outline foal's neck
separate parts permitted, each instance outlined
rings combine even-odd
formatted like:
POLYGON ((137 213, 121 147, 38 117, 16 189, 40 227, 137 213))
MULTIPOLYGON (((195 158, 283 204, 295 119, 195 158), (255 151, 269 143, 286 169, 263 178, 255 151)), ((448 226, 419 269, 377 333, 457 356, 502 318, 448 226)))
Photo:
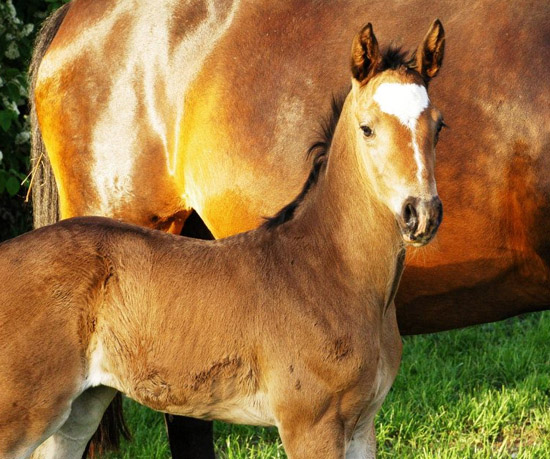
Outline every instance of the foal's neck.
POLYGON ((347 270, 350 276, 356 277, 360 282, 369 282, 385 289, 388 278, 393 276, 397 256, 402 250, 402 241, 393 214, 377 197, 362 160, 356 152, 355 136, 349 134, 353 120, 346 103, 338 123, 330 149, 326 170, 322 171, 317 186, 310 191, 297 217, 296 230, 317 239, 320 250, 319 256, 326 255, 330 263, 338 263, 338 268, 347 270))

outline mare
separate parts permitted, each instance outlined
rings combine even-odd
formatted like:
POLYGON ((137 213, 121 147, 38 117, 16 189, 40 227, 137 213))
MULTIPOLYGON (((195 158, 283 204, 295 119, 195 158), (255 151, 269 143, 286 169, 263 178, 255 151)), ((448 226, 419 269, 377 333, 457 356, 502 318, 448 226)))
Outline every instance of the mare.
POLYGON ((434 177, 436 141, 443 119, 428 97, 427 82, 438 73, 443 57, 444 31, 436 19, 412 59, 392 48, 381 54, 370 22, 356 36, 352 45, 352 85, 331 136, 316 154, 313 168, 301 194, 259 229, 215 241, 186 238, 99 217, 78 217, 38 229, 0 245, 0 277, 5 280, 0 295, 0 386, 0 457, 27 457, 39 445, 38 457, 80 457, 116 390, 151 408, 173 414, 278 427, 286 451, 291 458, 374 458, 376 449, 373 420, 396 375, 401 355, 401 342, 396 319, 394 298, 401 275, 406 244, 421 246, 433 239, 443 215, 434 177))
POLYGON ((365 18, 377 24, 378 31, 410 47, 422 38, 416 27, 402 27, 440 17, 453 38, 446 69, 431 87, 451 129, 444 132, 438 152, 438 188, 446 207, 446 220, 435 242, 425 249, 408 251, 407 265, 396 301, 400 332, 405 334, 433 332, 502 319, 520 313, 545 309, 550 305, 550 94, 541 75, 550 75, 550 3, 546 0, 523 2, 478 1, 474 2, 438 1, 286 0, 156 1, 153 9, 146 2, 95 0, 74 0, 49 19, 38 42, 32 65, 34 150, 33 208, 36 226, 77 215, 104 215, 177 234, 193 208, 216 238, 254 228, 297 194, 310 169, 303 153, 314 139, 320 116, 331 108, 331 91, 348 88, 349 78, 344 66, 350 57, 347 40, 365 18))

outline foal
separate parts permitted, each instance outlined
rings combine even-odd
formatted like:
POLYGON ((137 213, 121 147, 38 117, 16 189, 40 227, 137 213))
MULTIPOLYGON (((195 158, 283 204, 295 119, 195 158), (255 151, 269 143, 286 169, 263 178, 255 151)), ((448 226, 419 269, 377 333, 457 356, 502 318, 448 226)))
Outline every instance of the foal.
POLYGON ((191 240, 101 218, 76 218, 31 232, 0 246, 0 346, 0 457, 27 457, 45 440, 37 452, 42 457, 80 457, 116 390, 151 408, 168 413, 240 423, 278 426, 287 455, 298 458, 374 457, 375 447, 373 419, 397 372, 401 351, 393 300, 403 266, 403 242, 422 246, 434 236, 442 215, 434 178, 434 149, 442 119, 427 96, 426 84, 439 70, 443 56, 444 34, 440 21, 434 21, 413 62, 394 50, 381 55, 370 23, 355 37, 352 48, 352 88, 345 101, 333 136, 317 156, 309 180, 300 196, 261 228, 219 241, 191 240))

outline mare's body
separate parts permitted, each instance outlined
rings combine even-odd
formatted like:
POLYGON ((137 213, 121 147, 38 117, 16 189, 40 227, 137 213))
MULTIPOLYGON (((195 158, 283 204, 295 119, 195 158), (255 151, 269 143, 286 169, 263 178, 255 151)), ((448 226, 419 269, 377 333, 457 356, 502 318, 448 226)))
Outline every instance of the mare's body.
MULTIPOLYGON (((550 94, 541 76, 550 73, 550 3, 540 0, 527 5, 486 0, 472 4, 451 1, 373 2, 253 1, 199 2, 156 2, 153 9, 144 3, 79 0, 72 3, 42 62, 37 58, 35 101, 44 142, 59 186, 61 218, 89 214, 110 216, 138 224, 178 232, 190 209, 195 209, 216 238, 253 228, 296 195, 310 167, 304 153, 319 129, 319 120, 330 106, 331 94, 347 89, 348 37, 366 17, 379 25, 379 32, 407 45, 417 42, 422 34, 401 26, 426 22, 436 14, 445 21, 453 41, 446 70, 432 88, 449 125, 439 150, 439 190, 446 207, 446 220, 435 246, 409 258, 397 302, 401 333, 431 332, 502 319, 520 313, 548 308, 550 301, 549 277, 550 246, 550 94)), ((47 210, 48 203, 36 200, 36 216, 47 210)))

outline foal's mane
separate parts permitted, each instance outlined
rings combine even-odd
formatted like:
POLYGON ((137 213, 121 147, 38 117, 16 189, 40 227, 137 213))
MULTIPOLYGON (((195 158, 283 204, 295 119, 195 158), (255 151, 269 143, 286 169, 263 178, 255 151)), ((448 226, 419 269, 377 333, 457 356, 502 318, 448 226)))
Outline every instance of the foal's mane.
POLYGON ((310 190, 317 182, 322 171, 326 165, 331 144, 336 126, 340 117, 345 99, 348 91, 337 96, 333 95, 331 103, 331 111, 328 117, 324 118, 321 122, 321 126, 320 138, 307 149, 307 158, 313 156, 313 164, 308 177, 302 189, 295 199, 281 209, 278 213, 271 217, 267 218, 265 222, 262 226, 269 229, 276 227, 292 219, 296 210, 303 201, 310 190))
MULTIPOLYGON (((310 146, 307 151, 307 158, 313 156, 313 164, 308 177, 302 189, 295 199, 288 204, 272 217, 268 217, 262 226, 268 229, 276 228, 284 223, 293 219, 296 210, 303 201, 308 193, 318 181, 320 175, 325 168, 327 161, 336 126, 340 117, 346 97, 349 92, 349 88, 337 95, 332 95, 330 114, 321 120, 320 127, 319 139, 310 146)), ((386 70, 396 70, 401 68, 408 69, 414 69, 415 54, 409 55, 408 51, 403 51, 401 47, 390 46, 382 53, 382 57, 378 72, 382 72, 386 70)))

